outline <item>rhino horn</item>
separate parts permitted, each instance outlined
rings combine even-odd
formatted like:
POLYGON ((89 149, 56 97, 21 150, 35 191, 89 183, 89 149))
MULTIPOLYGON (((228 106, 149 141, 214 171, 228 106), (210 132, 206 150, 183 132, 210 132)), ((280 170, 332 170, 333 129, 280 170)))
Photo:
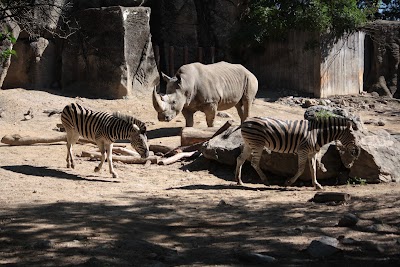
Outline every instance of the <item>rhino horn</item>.
POLYGON ((153 105, 155 109, 159 112, 161 112, 165 110, 165 103, 162 99, 161 96, 157 93, 156 86, 153 91, 153 105))
POLYGON ((171 81, 171 77, 170 77, 164 73, 162 72, 161 71, 161 76, 164 81, 168 83, 169 82, 171 81))

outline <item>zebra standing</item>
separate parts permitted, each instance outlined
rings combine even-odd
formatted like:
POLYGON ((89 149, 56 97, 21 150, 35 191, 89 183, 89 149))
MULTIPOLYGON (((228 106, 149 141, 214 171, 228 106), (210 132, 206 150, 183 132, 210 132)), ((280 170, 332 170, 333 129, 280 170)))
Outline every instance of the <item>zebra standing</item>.
POLYGON ((253 117, 248 119, 240 126, 244 144, 242 152, 237 159, 235 178, 238 184, 243 185, 241 178, 241 168, 245 161, 251 157, 251 164, 265 184, 268 184, 267 178, 260 168, 259 163, 264 146, 274 152, 287 153, 296 153, 298 156, 298 170, 296 174, 285 182, 286 186, 293 184, 303 172, 308 158, 312 177, 312 183, 315 189, 323 189, 316 179, 316 162, 317 154, 322 146, 333 141, 340 141, 345 150, 349 151, 352 157, 352 161, 347 168, 350 168, 353 163, 358 157, 360 153, 360 149, 356 144, 355 136, 353 134, 353 128, 357 130, 356 124, 352 121, 346 118, 330 117, 325 119, 315 120, 302 120, 286 121, 270 118, 253 117))
POLYGON ((109 169, 114 178, 118 178, 118 174, 114 171, 112 163, 112 153, 113 143, 117 140, 122 140, 129 139, 132 146, 143 158, 147 158, 149 154, 149 150, 147 142, 146 131, 146 127, 144 123, 130 116, 114 113, 113 115, 103 112, 93 111, 78 104, 73 103, 64 107, 60 117, 67 134, 67 168, 75 166, 72 151, 72 147, 78 140, 80 136, 89 140, 95 141, 99 148, 101 153, 101 163, 93 170, 96 172, 100 171, 105 159, 105 152, 107 152, 107 160, 109 164, 109 169))

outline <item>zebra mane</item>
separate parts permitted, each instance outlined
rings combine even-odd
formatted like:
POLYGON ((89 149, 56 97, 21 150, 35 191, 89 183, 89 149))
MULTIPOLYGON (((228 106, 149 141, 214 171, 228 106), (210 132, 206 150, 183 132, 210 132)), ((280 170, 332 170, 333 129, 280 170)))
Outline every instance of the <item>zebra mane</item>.
POLYGON ((118 113, 120 112, 114 112, 112 115, 115 117, 128 123, 132 123, 137 125, 139 127, 140 131, 142 134, 146 133, 146 127, 145 123, 129 115, 118 113))
POLYGON ((354 130, 358 130, 360 128, 359 125, 359 119, 356 118, 358 117, 346 117, 338 115, 335 116, 323 118, 317 118, 309 119, 310 121, 314 120, 315 121, 326 121, 330 119, 331 118, 336 118, 340 120, 338 121, 346 122, 344 123, 351 122, 352 123, 352 127, 354 130))

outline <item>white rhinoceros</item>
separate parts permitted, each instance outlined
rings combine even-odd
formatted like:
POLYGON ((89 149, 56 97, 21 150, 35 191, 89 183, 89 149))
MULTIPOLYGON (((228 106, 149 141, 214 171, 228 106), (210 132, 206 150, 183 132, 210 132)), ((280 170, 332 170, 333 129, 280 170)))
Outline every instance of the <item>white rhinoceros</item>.
POLYGON ((225 110, 235 106, 237 110, 242 122, 248 117, 252 103, 258 90, 258 80, 252 73, 240 64, 232 64, 225 62, 216 63, 207 65, 199 63, 193 63, 181 66, 172 78, 162 73, 162 77, 167 83, 166 94, 160 96, 154 88, 153 97, 153 105, 158 113, 158 119, 161 121, 170 121, 178 115, 181 111, 185 118, 187 127, 193 127, 193 116, 196 111, 201 111, 205 113, 207 124, 211 128, 214 124, 214 120, 218 110, 225 110))

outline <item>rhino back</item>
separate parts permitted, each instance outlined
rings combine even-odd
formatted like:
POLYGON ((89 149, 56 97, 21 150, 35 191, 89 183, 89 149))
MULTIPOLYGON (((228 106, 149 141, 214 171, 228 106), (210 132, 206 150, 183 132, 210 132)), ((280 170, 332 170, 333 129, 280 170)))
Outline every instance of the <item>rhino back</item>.
POLYGON ((250 82, 254 84, 252 91, 249 96, 250 98, 254 98, 257 91, 258 84, 255 76, 243 66, 239 64, 232 64, 225 62, 216 63, 207 65, 199 63, 194 63, 182 66, 178 71, 180 74, 184 83, 183 86, 186 90, 190 90, 193 96, 195 102, 210 103, 214 102, 219 103, 220 109, 226 109, 232 107, 241 100, 244 94, 248 91, 247 89, 250 82))

